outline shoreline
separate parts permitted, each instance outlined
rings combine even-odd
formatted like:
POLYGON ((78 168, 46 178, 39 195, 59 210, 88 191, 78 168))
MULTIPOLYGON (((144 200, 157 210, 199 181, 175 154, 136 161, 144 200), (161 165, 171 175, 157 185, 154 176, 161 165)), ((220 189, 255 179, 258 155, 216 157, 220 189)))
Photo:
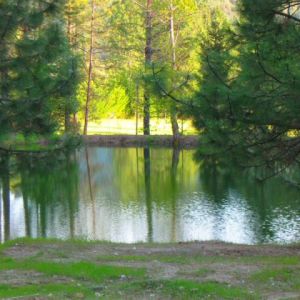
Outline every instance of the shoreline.
POLYGON ((152 135, 148 136, 140 135, 90 135, 86 136, 82 136, 85 145, 91 146, 114 147, 147 147, 151 146, 162 147, 177 147, 185 149, 196 149, 199 145, 199 136, 197 135, 180 136, 178 141, 174 141, 173 136, 169 135, 152 135))
MULTIPOLYGON (((83 145, 97 147, 136 147, 140 148, 155 147, 175 148, 182 149, 197 149, 200 144, 200 137, 197 135, 180 136, 176 141, 172 135, 154 135, 150 136, 138 135, 89 135, 85 136, 82 135, 73 137, 74 141, 77 139, 78 146, 80 140, 83 145)), ((44 139, 37 140, 33 143, 24 141, 25 142, 17 142, 13 141, 5 145, 0 143, 0 156, 2 153, 19 154, 24 154, 28 153, 37 154, 41 154, 51 152, 64 150, 71 141, 65 141, 62 136, 58 141, 52 144, 50 140, 44 139)))
POLYGON ((241 256, 250 255, 261 255, 268 254, 268 256, 293 255, 299 255, 300 260, 300 242, 295 242, 283 244, 277 243, 245 244, 235 243, 216 240, 176 242, 135 242, 131 243, 115 242, 102 240, 70 239, 48 238, 33 238, 21 237, 0 243, 0 255, 3 250, 12 248, 13 249, 17 248, 21 251, 25 250, 20 246, 28 247, 33 250, 30 246, 35 245, 38 249, 38 246, 44 247, 52 243, 58 246, 64 246, 77 245, 85 247, 103 247, 102 252, 106 254, 110 254, 112 249, 120 249, 126 252, 133 250, 149 253, 149 249, 151 249, 155 252, 177 253, 188 254, 193 254, 211 256, 217 254, 224 256, 233 256, 237 255, 241 256))

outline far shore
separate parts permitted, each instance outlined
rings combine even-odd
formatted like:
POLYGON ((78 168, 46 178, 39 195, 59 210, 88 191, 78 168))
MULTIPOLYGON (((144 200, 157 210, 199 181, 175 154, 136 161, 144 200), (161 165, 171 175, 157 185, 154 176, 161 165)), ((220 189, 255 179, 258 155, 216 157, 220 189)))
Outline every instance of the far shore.
POLYGON ((199 135, 181 135, 176 141, 172 135, 151 135, 147 136, 141 135, 89 135, 83 137, 84 142, 86 145, 93 146, 119 147, 146 147, 150 146, 167 147, 174 147, 174 146, 186 149, 196 149, 199 145, 199 135))

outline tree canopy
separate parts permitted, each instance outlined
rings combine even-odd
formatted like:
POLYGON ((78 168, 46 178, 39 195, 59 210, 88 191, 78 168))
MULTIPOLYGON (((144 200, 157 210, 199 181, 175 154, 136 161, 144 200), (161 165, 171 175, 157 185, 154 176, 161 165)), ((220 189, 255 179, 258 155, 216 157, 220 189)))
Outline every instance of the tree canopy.
POLYGON ((10 131, 28 133, 32 132, 44 134, 53 132, 58 128, 64 117, 65 110, 75 111, 76 107, 75 103, 74 92, 77 80, 77 60, 70 49, 66 36, 62 16, 62 9, 65 1, 30 1, 26 0, 14 1, 6 0, 0 2, 0 74, 1 78, 0 85, 0 125, 1 131, 10 131))
POLYGON ((250 158, 254 165, 262 162, 270 164, 279 159, 286 162, 294 161, 299 153, 299 114, 300 108, 298 99, 299 95, 299 39, 299 3, 287 1, 253 1, 243 0, 238 3, 239 18, 237 23, 230 24, 219 20, 217 15, 212 21, 212 28, 209 32, 209 40, 204 47, 201 86, 197 98, 198 109, 195 119, 198 127, 203 130, 209 146, 202 150, 206 154, 237 151, 236 159, 240 159, 249 163, 250 158))
POLYGON ((299 50, 300 1, 278 0, 233 0, 223 1, 201 0, 146 0, 142 1, 116 0, 65 0, 54 1, 32 0, 3 0, 0 4, 0 120, 1 132, 15 132, 44 134, 64 129, 69 131, 74 123, 80 123, 82 132, 87 135, 89 120, 99 121, 104 117, 143 117, 144 134, 150 134, 150 120, 153 116, 168 117, 172 126, 174 136, 179 135, 178 118, 192 118, 201 135, 202 142, 201 153, 207 155, 230 152, 236 154, 234 159, 246 161, 254 165, 266 162, 271 164, 279 158, 286 162, 296 161, 300 148, 299 135, 300 126, 299 117, 300 105, 298 99, 300 91, 299 50))

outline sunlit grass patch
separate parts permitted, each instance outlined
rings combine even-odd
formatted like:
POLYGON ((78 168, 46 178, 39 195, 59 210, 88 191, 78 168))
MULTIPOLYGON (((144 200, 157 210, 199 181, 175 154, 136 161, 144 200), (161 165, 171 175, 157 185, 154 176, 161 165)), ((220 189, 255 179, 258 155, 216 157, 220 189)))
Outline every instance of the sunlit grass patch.
MULTIPOLYGON (((136 135, 136 126, 135 119, 104 119, 98 122, 89 122, 88 134, 92 135, 96 134, 111 135, 121 134, 136 135)), ((151 121, 151 135, 172 135, 172 130, 170 121, 166 119, 160 118, 153 118, 151 121)), ((183 134, 188 135, 194 135, 198 133, 197 131, 193 126, 191 120, 179 120, 179 124, 180 130, 183 134)), ((139 120, 138 134, 143 134, 143 120, 139 120)))
POLYGON ((51 276, 64 276, 77 279, 84 280, 88 280, 96 282, 100 282, 104 280, 111 279, 118 279, 124 276, 131 278, 137 278, 144 277, 146 273, 144 269, 140 268, 134 268, 114 266, 102 265, 100 266, 89 262, 63 263, 44 262, 38 261, 29 260, 21 261, 14 260, 10 258, 2 258, 0 261, 0 270, 30 270, 35 271, 51 276))

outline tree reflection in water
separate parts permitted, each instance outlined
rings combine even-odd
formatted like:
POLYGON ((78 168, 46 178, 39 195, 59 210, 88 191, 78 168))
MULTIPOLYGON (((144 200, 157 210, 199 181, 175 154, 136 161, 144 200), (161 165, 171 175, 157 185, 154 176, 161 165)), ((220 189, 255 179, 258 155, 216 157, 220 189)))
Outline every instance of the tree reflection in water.
MULTIPOLYGON (((248 169, 244 170, 229 166, 217 160, 194 161, 194 151, 177 149, 105 148, 93 147, 74 152, 67 152, 38 158, 31 155, 15 157, 1 157, 0 170, 1 193, 0 218, 0 237, 1 241, 21 236, 67 238, 82 238, 126 242, 151 241, 164 242, 215 239, 243 243, 250 243, 299 240, 300 224, 300 195, 299 190, 286 184, 281 178, 273 178, 265 182, 258 182, 256 178, 257 170, 248 169)), ((296 171, 291 172, 294 176, 298 175, 296 171)))

